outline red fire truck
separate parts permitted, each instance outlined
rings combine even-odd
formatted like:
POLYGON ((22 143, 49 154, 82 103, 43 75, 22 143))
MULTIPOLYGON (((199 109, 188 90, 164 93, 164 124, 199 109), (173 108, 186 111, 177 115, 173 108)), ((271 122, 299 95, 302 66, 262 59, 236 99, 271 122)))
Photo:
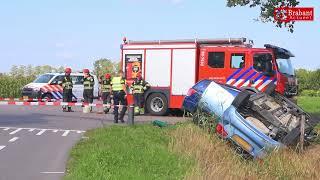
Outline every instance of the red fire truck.
MULTIPOLYGON (((138 72, 141 72, 146 81, 148 81, 152 87, 145 93, 145 105, 148 111, 154 115, 164 115, 170 109, 178 109, 182 107, 182 102, 190 87, 200 80, 205 79, 210 79, 236 87, 250 89, 254 91, 264 91, 270 83, 276 84, 276 91, 289 97, 297 96, 297 82, 291 62, 290 58, 295 56, 291 52, 283 48, 267 44, 262 48, 252 48, 253 42, 244 38, 210 39, 174 40, 144 41, 128 41, 124 38, 121 48, 121 59, 122 65, 128 84, 132 82, 138 72)), ((132 96, 128 95, 128 102, 132 104, 132 96)))

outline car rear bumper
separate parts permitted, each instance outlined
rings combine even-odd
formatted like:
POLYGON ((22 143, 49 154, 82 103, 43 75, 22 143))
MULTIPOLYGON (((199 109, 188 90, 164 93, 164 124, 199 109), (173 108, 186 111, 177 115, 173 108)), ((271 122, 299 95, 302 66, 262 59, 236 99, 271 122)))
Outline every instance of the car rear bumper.
POLYGON ((238 143, 234 141, 233 137, 236 135, 240 137, 248 143, 253 148, 247 153, 250 153, 253 157, 257 157, 261 158, 265 155, 267 151, 278 148, 284 145, 274 140, 260 131, 250 122, 245 119, 237 112, 235 107, 231 106, 224 112, 224 114, 223 121, 221 122, 224 126, 225 130, 228 134, 226 138, 231 140, 239 145, 238 143))
POLYGON ((23 96, 21 97, 28 98, 41 98, 41 92, 39 91, 25 91, 23 90, 21 95, 23 96))

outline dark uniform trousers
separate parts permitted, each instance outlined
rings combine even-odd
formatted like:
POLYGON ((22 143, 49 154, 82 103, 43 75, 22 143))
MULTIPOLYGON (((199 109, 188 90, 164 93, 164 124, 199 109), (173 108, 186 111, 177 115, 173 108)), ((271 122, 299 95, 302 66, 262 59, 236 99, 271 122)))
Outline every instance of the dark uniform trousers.
POLYGON ((110 104, 111 102, 111 96, 110 98, 111 94, 110 92, 102 92, 102 96, 103 104, 110 104))
POLYGON ((87 103, 91 103, 89 104, 93 103, 93 89, 84 89, 83 94, 84 102, 87 103))
POLYGON ((121 122, 124 122, 123 118, 124 118, 125 113, 127 109, 127 102, 125 96, 125 92, 123 91, 113 91, 114 110, 114 122, 118 123, 118 119, 120 119, 121 122), (121 112, 120 111, 120 115, 118 118, 118 112, 119 114, 118 109, 120 108, 116 105, 119 105, 119 102, 122 106, 123 105, 121 112))
POLYGON ((72 89, 63 89, 63 102, 72 102, 72 89))

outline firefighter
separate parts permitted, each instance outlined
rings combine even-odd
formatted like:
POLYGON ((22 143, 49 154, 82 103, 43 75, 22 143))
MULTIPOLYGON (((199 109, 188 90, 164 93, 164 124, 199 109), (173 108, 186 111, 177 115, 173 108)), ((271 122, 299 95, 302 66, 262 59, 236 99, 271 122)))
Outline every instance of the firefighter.
POLYGON ((105 109, 103 109, 106 115, 109 111, 111 106, 111 75, 108 73, 106 73, 104 77, 105 78, 101 78, 101 84, 100 88, 102 93, 102 97, 104 108, 105 109))
MULTIPOLYGON (((93 102, 93 94, 94 84, 94 80, 93 76, 90 75, 90 71, 88 69, 84 69, 83 71, 84 77, 83 81, 84 89, 83 93, 84 103, 87 103, 92 104, 93 102)), ((92 112, 92 107, 90 107, 90 112, 92 112)))
POLYGON ((123 123, 124 123, 124 120, 123 120, 125 113, 127 109, 126 90, 126 82, 123 76, 123 72, 120 70, 117 75, 118 76, 113 77, 111 81, 112 88, 112 92, 114 105, 114 123, 118 123, 118 119, 119 120, 123 123), (118 108, 119 110, 119 103, 123 106, 120 113, 120 117, 119 115, 118 108))
POLYGON ((135 115, 144 114, 144 92, 150 87, 149 83, 142 79, 142 77, 141 73, 138 73, 130 88, 132 90, 134 99, 134 111, 135 115))
MULTIPOLYGON (((72 68, 66 68, 65 71, 65 75, 62 81, 63 93, 63 102, 72 102, 72 92, 73 84, 72 80, 70 76, 72 70, 70 69, 72 68)), ((71 108, 71 106, 68 106, 64 105, 63 107, 62 105, 63 111, 64 112, 73 112, 71 108)))

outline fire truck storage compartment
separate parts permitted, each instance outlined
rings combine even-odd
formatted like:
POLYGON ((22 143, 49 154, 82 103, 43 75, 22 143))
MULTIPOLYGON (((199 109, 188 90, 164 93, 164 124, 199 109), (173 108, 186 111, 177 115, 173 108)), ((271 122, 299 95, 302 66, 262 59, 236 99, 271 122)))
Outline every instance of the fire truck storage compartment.
POLYGON ((149 82, 152 87, 169 87, 170 85, 170 76, 171 56, 171 51, 168 49, 157 49, 151 50, 147 49, 146 52, 145 72, 145 76, 144 76, 146 81, 149 82))
POLYGON ((196 50, 194 49, 173 49, 172 68, 172 87, 171 91, 172 95, 186 95, 189 88, 191 87, 195 84, 196 78, 196 50))

